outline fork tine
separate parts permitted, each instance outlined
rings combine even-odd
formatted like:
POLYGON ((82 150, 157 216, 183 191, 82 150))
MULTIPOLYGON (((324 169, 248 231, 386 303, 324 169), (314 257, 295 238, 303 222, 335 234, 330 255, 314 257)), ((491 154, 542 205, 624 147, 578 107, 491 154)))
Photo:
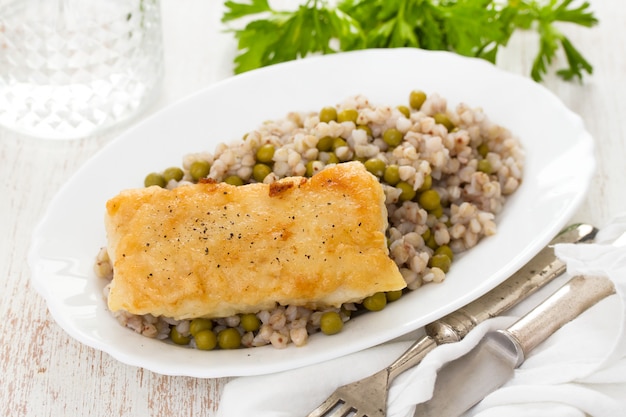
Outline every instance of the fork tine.
POLYGON ((389 379, 389 370, 386 368, 368 377, 352 383, 339 387, 318 407, 306 416, 308 417, 385 417, 389 379))
POLYGON ((315 409, 306 416, 309 417, 317 417, 328 416, 328 413, 334 409, 340 400, 333 395, 331 395, 321 404, 315 409))
POLYGON ((354 407, 341 399, 333 395, 330 397, 314 410, 306 416, 309 417, 346 417, 349 413, 358 411, 354 407))
POLYGON ((345 402, 342 402, 341 406, 339 408, 338 407, 334 413, 329 415, 328 417, 333 416, 342 417, 346 416, 351 412, 356 411, 351 405, 345 402))

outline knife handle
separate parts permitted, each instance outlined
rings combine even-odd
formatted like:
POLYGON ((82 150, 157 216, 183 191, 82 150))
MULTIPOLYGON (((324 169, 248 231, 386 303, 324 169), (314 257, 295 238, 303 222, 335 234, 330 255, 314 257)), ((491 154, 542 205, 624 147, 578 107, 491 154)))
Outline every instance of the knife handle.
POLYGON ((529 352, 560 328, 578 316, 601 300, 615 293, 615 288, 610 279, 602 276, 576 276, 570 280, 538 306, 505 330, 501 331, 513 341, 518 351, 518 366, 522 363, 529 352))
POLYGON ((554 253, 553 245, 561 243, 572 243, 585 242, 593 240, 598 230, 593 226, 586 224, 574 224, 564 230, 523 267, 509 278, 489 292, 467 305, 425 327, 426 334, 434 339, 437 344, 456 342, 461 340, 478 324, 488 319, 499 315, 508 310, 551 281, 565 271, 566 266, 554 253))

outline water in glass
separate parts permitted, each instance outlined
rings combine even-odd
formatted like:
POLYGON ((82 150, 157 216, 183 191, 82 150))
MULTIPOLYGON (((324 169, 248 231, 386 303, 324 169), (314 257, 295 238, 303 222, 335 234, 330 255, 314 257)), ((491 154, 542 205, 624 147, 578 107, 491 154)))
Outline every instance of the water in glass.
POLYGON ((54 139, 81 138, 131 119, 156 97, 163 74, 163 62, 159 0, 11 0, 0 4, 0 126, 31 136, 54 139))

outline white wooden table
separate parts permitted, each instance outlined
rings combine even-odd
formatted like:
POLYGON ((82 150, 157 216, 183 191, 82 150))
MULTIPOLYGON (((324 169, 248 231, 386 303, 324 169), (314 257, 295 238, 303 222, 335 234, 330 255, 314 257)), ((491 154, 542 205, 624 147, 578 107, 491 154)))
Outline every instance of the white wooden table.
MULTIPOLYGON (((26 256, 34 226, 59 188, 85 161, 120 132, 114 132, 80 141, 47 142, 24 138, 0 129, 0 291, 0 416, 211 416, 215 414, 226 379, 201 379, 165 376, 125 365, 100 352, 82 345, 71 338, 53 321, 42 298, 32 288, 26 256)), ((597 170, 586 199, 571 221, 586 221, 601 226, 626 208, 626 7, 621 0, 591 0, 601 24, 592 29, 563 26, 564 30, 594 66, 594 73, 582 84, 564 82, 551 74, 543 84, 584 119, 587 128, 596 140, 597 170)), ((148 112, 153 112, 186 95, 230 75, 236 44, 220 25, 222 4, 214 0, 162 0, 164 36, 166 57, 166 79, 161 98, 148 112)), ((500 57, 499 66, 511 72, 527 75, 536 49, 536 35, 519 33, 500 57)))

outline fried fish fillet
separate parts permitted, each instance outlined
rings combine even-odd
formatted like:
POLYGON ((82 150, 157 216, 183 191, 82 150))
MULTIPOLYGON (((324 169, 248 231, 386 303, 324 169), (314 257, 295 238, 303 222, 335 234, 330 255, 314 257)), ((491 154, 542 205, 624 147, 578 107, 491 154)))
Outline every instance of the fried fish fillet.
POLYGON ((126 190, 107 202, 105 220, 108 242, 107 248, 114 272, 107 305, 113 311, 124 310, 134 314, 151 314, 179 319, 224 317, 239 313, 255 312, 279 305, 294 305, 318 308, 358 301, 377 292, 403 289, 406 284, 397 266, 389 257, 386 242, 387 213, 382 185, 358 161, 330 166, 311 178, 289 177, 269 185, 257 183, 237 187, 222 183, 202 183, 169 190, 157 187, 126 190))

